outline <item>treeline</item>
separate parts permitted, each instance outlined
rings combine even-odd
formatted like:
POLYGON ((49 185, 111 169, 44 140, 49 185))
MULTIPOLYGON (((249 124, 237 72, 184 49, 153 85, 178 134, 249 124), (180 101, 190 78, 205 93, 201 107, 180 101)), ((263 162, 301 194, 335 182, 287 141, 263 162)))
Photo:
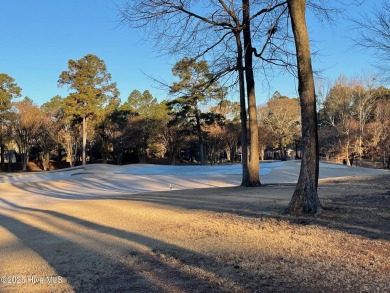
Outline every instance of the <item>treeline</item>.
POLYGON ((21 94, 21 89, 12 77, 5 74, 1 74, 1 121, 2 125, 1 138, 2 169, 10 150, 17 150, 24 171, 30 159, 38 161, 42 168, 47 171, 51 159, 68 162, 70 166, 82 163, 87 159, 91 161, 99 160, 104 163, 110 162, 118 164, 139 162, 144 163, 148 157, 161 158, 166 157, 170 159, 171 164, 175 164, 177 159, 203 163, 215 163, 223 159, 234 160, 240 136, 239 116, 239 104, 225 100, 227 90, 220 86, 217 81, 209 82, 208 64, 204 61, 194 62, 185 58, 174 66, 173 73, 179 80, 170 86, 171 99, 160 102, 147 90, 142 93, 135 89, 122 104, 119 98, 119 93, 103 63, 97 56, 89 54, 79 60, 69 60, 68 69, 60 74, 59 85, 66 85, 72 92, 66 97, 56 96, 40 107, 27 97, 20 101, 15 101, 21 94))
MULTIPOLYGON (((38 161, 44 171, 48 169, 50 160, 65 161, 71 166, 83 163, 83 150, 88 161, 120 164, 144 162, 149 158, 164 158, 172 164, 179 162, 194 162, 202 164, 240 160, 241 145, 240 104, 227 100, 228 90, 216 81, 210 82, 208 64, 204 61, 195 62, 185 58, 177 63, 172 71, 178 80, 168 87, 172 98, 160 102, 147 90, 142 93, 135 89, 123 103, 119 98, 119 93, 106 70, 104 62, 94 55, 88 55, 81 59, 69 61, 68 70, 61 73, 59 83, 68 85, 73 91, 66 97, 56 96, 40 107, 27 97, 20 101, 15 101, 21 94, 21 89, 11 77, 0 73, 1 160, 3 171, 11 150, 17 150, 24 171, 30 159, 38 161)), ((341 76, 322 96, 318 114, 320 153, 327 159, 335 159, 350 164, 352 159, 386 160, 390 153, 390 90, 383 87, 374 88, 374 79, 349 81, 341 76)), ((288 149, 294 149, 294 157, 299 157, 301 144, 301 112, 298 98, 289 98, 276 92, 266 104, 258 107, 259 135, 259 159, 276 158, 284 160, 289 156, 288 149)))
MULTIPOLYGON (((390 154, 390 90, 382 86, 375 87, 376 79, 372 77, 355 78, 350 80, 343 76, 327 86, 327 89, 317 89, 323 95, 319 97, 318 114, 319 150, 322 158, 328 160, 334 160, 350 166, 354 160, 366 160, 374 162, 379 161, 388 166, 390 154)), ((259 107, 259 117, 260 157, 264 158, 266 149, 277 150, 277 158, 286 158, 288 149, 294 150, 295 157, 299 154, 301 135, 300 125, 301 121, 300 115, 299 100, 281 96, 277 91, 267 104, 259 107)))
MULTIPOLYGON (((209 163, 216 163, 223 159, 232 160, 236 152, 240 134, 239 122, 236 116, 237 104, 225 100, 217 106, 209 108, 210 112, 203 112, 199 110, 200 121, 199 130, 196 125, 196 120, 189 116, 177 118, 181 113, 173 108, 172 102, 163 101, 159 103, 147 90, 142 93, 135 89, 125 102, 120 105, 118 100, 112 100, 103 107, 95 111, 94 116, 89 118, 87 130, 87 161, 99 161, 105 163, 109 162, 117 164, 139 162, 144 163, 147 158, 169 158, 171 164, 175 164, 179 160, 200 162, 199 137, 201 137, 204 156, 209 163), (209 116, 219 117, 218 120, 209 116)), ((13 102, 7 116, 2 122, 6 129, 2 136, 3 149, 17 149, 25 171, 28 160, 38 160, 44 170, 49 169, 49 160, 66 161, 70 165, 81 164, 83 128, 81 119, 68 114, 66 98, 56 96, 40 107, 34 104, 32 100, 26 97, 21 101, 13 102)))
POLYGON ((322 101, 322 106, 318 114, 320 125, 319 131, 320 145, 320 152, 328 159, 332 157, 340 160, 344 160, 345 164, 350 165, 352 159, 368 159, 374 161, 380 160, 384 162, 390 157, 390 90, 384 87, 375 87, 375 78, 369 77, 349 80, 345 77, 341 76, 330 88, 327 92, 322 101))

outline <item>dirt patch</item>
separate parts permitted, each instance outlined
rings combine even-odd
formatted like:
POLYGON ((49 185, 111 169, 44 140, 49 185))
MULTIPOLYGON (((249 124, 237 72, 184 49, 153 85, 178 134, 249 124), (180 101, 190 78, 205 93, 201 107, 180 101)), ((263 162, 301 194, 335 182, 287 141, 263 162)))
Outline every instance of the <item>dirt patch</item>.
POLYGON ((14 279, 1 279, 0 292, 288 292, 390 292, 390 286, 390 196, 390 175, 342 178, 320 181, 319 194, 326 211, 318 218, 296 218, 282 215, 281 211, 288 203, 295 185, 270 185, 257 188, 226 188, 187 190, 128 195, 97 200, 59 200, 44 202, 28 201, 21 190, 20 196, 8 196, 3 192, 0 197, 0 271, 2 276, 14 277, 14 279), (25 282, 17 283, 16 277, 25 282))

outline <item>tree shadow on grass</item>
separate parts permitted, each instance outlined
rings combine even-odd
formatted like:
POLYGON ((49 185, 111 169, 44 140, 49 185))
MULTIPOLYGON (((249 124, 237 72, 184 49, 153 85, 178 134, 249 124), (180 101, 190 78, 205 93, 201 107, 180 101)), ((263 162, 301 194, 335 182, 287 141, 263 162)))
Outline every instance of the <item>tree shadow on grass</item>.
MULTIPOLYGON (((104 255, 94 251, 82 245, 78 244, 63 237, 52 234, 14 218, 1 214, 0 219, 2 226, 18 238, 26 247, 31 249, 50 265, 63 280, 76 292, 91 292, 92 288, 96 292, 110 292, 132 290, 143 292, 159 292, 158 286, 138 275, 132 268, 116 262, 104 255)), ((45 278, 48 274, 44 276, 39 275, 32 270, 32 275, 38 278, 45 278)), ((50 290, 50 284, 47 288, 41 287, 42 290, 50 290)), ((23 272, 18 272, 18 275, 29 275, 23 272)))
POLYGON ((318 192, 321 201, 325 208, 320 217, 297 217, 285 215, 282 212, 291 198, 295 185, 291 184, 267 185, 257 188, 249 188, 235 187, 215 189, 215 194, 213 194, 214 189, 210 189, 203 194, 201 189, 172 192, 165 192, 129 195, 117 198, 126 201, 135 201, 152 203, 189 209, 228 213, 251 218, 273 218, 279 220, 285 220, 295 224, 304 225, 316 225, 341 231, 349 234, 361 236, 371 239, 377 239, 390 240, 390 174, 374 175, 363 177, 348 177, 324 181, 320 183, 318 192))
POLYGON ((323 196, 322 202, 326 208, 321 216, 313 222, 318 225, 324 226, 328 228, 340 230, 351 234, 358 235, 372 239, 377 239, 390 240, 390 174, 382 175, 369 176, 362 178, 357 177, 353 178, 330 179, 321 184, 320 183, 319 194, 323 196))
POLYGON ((366 176, 363 180, 350 177, 342 178, 320 182, 319 189, 320 200, 326 208, 320 218, 292 217, 282 215, 281 211, 287 206, 293 192, 295 184, 268 185, 258 188, 228 187, 205 189, 190 189, 161 192, 140 192, 143 190, 130 190, 124 182, 116 188, 120 188, 121 192, 111 194, 107 191, 116 187, 109 182, 96 182, 90 179, 77 181, 74 186, 74 190, 62 190, 55 184, 48 182, 42 185, 21 185, 17 187, 22 190, 50 197, 75 200, 98 199, 110 199, 141 202, 195 210, 201 210, 233 214, 253 218, 262 218, 267 217, 285 220, 298 224, 313 224, 342 231, 351 234, 363 236, 372 239, 379 239, 390 240, 390 232, 388 228, 390 224, 390 174, 366 176), (107 193, 100 195, 92 194, 85 195, 77 194, 77 187, 84 189, 98 190, 99 188, 107 193))
POLYGON ((53 198, 82 200, 95 199, 111 198, 124 195, 142 193, 147 193, 151 190, 171 191, 171 186, 173 190, 186 190, 190 185, 193 188, 199 188, 210 187, 214 188, 220 186, 221 182, 234 186, 238 184, 237 176, 210 176, 210 178, 200 180, 193 176, 179 176, 176 178, 164 175, 157 175, 150 178, 143 176, 136 176, 117 174, 115 180, 106 176, 93 174, 83 174, 71 179, 73 180, 57 181, 19 182, 9 183, 14 188, 30 193, 53 198))
POLYGON ((69 283, 76 292, 226 292, 253 292, 257 290, 264 292, 283 292, 289 287, 291 292, 311 292, 303 284, 288 282, 284 280, 275 280, 268 276, 263 276, 254 271, 243 269, 237 265, 224 263, 213 257, 204 255, 170 243, 139 234, 95 223, 55 211, 20 206, 4 199, 0 199, 2 203, 9 207, 6 213, 0 213, 0 219, 2 226, 19 238, 23 243, 41 256, 53 268, 62 276, 66 278, 69 283), (8 215, 10 211, 30 217, 56 229, 58 233, 54 234, 8 215), (248 285, 248 280, 255 281, 255 284, 248 285), (69 224, 80 229, 70 229, 69 224), (111 237, 121 241, 110 241, 111 237), (139 245, 143 246, 147 250, 139 249, 139 245))

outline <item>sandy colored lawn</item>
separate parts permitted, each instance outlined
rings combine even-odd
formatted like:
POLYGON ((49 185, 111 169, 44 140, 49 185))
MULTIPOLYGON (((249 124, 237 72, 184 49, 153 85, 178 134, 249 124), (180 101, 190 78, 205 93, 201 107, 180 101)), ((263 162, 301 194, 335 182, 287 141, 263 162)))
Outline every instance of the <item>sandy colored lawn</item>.
POLYGON ((3 191, 0 195, 0 292, 390 292, 390 175, 322 179, 319 191, 322 202, 327 208, 320 218, 294 218, 282 215, 280 211, 286 206, 293 192, 294 185, 271 185, 250 189, 236 187, 212 189, 198 189, 123 195, 98 199, 50 199, 39 203, 30 199, 33 195, 10 183, 7 188, 17 193, 10 195, 3 191))

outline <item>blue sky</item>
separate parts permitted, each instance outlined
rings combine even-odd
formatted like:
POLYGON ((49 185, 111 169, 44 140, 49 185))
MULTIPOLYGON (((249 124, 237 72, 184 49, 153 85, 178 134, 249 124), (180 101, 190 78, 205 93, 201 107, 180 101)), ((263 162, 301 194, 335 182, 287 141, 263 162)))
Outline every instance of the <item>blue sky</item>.
MULTIPOLYGON (((171 69, 176 59, 160 56, 151 43, 145 43, 136 30, 120 26, 118 21, 116 5, 122 1, 108 0, 0 0, 0 72, 12 76, 23 90, 23 96, 28 96, 40 105, 58 94, 66 97, 67 89, 57 87, 57 81, 61 72, 67 69, 68 59, 79 59, 90 53, 94 54, 105 61, 107 68, 121 93, 122 101, 126 100, 133 88, 142 91, 147 89, 160 100, 167 97, 146 75, 167 81, 172 81, 171 69)), ((321 57, 315 60, 314 69, 325 69, 323 76, 334 79, 341 74, 351 77, 364 73, 371 69, 372 56, 353 48, 350 38, 354 32, 344 17, 340 17, 333 26, 315 20, 309 15, 310 37, 316 41, 316 48, 321 51, 321 57)), ((276 89, 284 95, 293 97, 297 96, 295 79, 285 75, 274 78, 267 87, 262 85, 261 79, 257 80, 257 89, 258 103, 264 103, 276 89)), ((374 1, 366 1, 362 7, 348 7, 350 17, 364 10, 370 10, 374 1)))

